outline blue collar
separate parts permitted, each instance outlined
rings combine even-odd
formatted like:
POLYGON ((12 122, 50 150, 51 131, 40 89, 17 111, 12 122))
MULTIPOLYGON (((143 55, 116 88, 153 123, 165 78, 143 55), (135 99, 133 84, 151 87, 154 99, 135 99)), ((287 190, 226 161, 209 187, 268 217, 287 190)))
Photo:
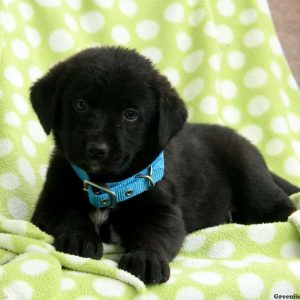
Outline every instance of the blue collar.
POLYGON ((159 155, 150 165, 140 172, 124 180, 117 182, 106 183, 105 186, 100 186, 90 181, 89 175, 82 169, 76 165, 72 164, 71 165, 74 170, 83 182, 83 188, 88 194, 89 200, 92 205, 99 208, 115 207, 116 204, 127 200, 153 188, 157 182, 163 178, 164 174, 164 155, 162 151, 159 155))

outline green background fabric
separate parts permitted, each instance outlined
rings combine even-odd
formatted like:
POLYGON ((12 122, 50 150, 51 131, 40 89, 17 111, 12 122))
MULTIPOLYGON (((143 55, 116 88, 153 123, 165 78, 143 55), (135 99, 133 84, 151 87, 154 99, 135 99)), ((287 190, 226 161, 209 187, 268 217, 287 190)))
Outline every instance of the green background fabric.
MULTIPOLYGON (((248 226, 231 224, 208 228, 188 235, 180 252, 171 264, 171 276, 167 283, 145 287, 142 282, 130 274, 117 268, 117 262, 122 253, 122 249, 108 245, 104 246, 105 254, 101 260, 93 260, 56 252, 51 245, 52 238, 39 230, 29 223, 21 220, 0 220, 0 260, 2 264, 0 268, 0 298, 17 300, 30 299, 36 300, 47 299, 66 299, 87 300, 104 299, 165 300, 244 299, 274 299, 274 294, 289 295, 300 294, 300 210, 290 216, 288 223, 261 224, 248 226)), ((300 193, 293 198, 300 209, 300 193)))
POLYGON ((0 115, 0 149, 0 188, 2 199, 8 203, 1 208, 1 213, 8 217, 17 217, 9 207, 22 205, 27 207, 27 213, 23 212, 22 218, 29 218, 44 178, 51 143, 47 139, 30 107, 28 100, 28 90, 33 81, 47 71, 50 66, 84 48, 95 45, 117 44, 135 48, 151 58, 160 70, 167 75, 189 107, 190 121, 207 122, 224 124, 235 128, 260 148, 269 164, 276 172, 300 185, 300 143, 299 139, 300 125, 299 108, 300 94, 288 67, 275 33, 265 1, 234 1, 230 0, 200 1, 154 1, 114 0, 84 1, 38 0, 36 1, 3 1, 1 9, 1 26, 0 115))
MULTIPOLYGON (((223 124, 233 127, 259 147, 272 170, 300 185, 300 117, 299 108, 300 92, 290 71, 274 30, 266 0, 167 0, 161 1, 139 0, 36 0, 32 1, 2 0, 0 7, 0 216, 3 220, 0 230, 0 261, 4 267, 0 269, 0 278, 14 290, 26 290, 27 281, 34 285, 31 292, 15 299, 40 299, 43 292, 57 299, 63 289, 63 299, 73 299, 77 296, 89 295, 107 297, 104 291, 98 292, 97 287, 108 284, 109 290, 124 291, 115 294, 115 298, 133 297, 135 290, 118 281, 108 282, 93 275, 81 274, 61 270, 61 266, 77 270, 75 265, 66 264, 62 255, 56 253, 52 255, 29 250, 30 245, 38 245, 40 239, 49 252, 51 239, 46 238, 27 222, 15 220, 29 220, 45 177, 48 159, 52 144, 51 139, 47 139, 30 106, 28 98, 30 85, 55 63, 87 47, 99 45, 121 45, 134 48, 151 59, 162 73, 168 77, 187 104, 191 121, 223 124), (27 262, 33 259, 46 259, 53 271, 41 276, 42 284, 20 269, 22 259, 27 262), (46 291, 45 285, 54 282, 46 291), (105 281, 93 285, 94 280, 105 281), (12 273, 21 283, 13 279, 12 273)), ((215 284, 202 283, 203 279, 190 280, 194 272, 175 261, 173 271, 174 277, 168 284, 151 288, 152 299, 187 299, 187 295, 194 295, 194 299, 203 299, 204 295, 217 296, 227 295, 225 287, 233 286, 229 294, 234 298, 246 297, 240 289, 244 282, 253 280, 252 290, 262 287, 253 299, 267 297, 275 289, 296 291, 299 286, 299 272, 296 276, 287 266, 288 260, 271 264, 257 263, 242 267, 240 271, 252 275, 239 281, 236 269, 229 273, 220 265, 218 257, 213 257, 212 269, 204 269, 216 274, 195 275, 195 278, 210 278, 215 284), (273 269, 279 272, 274 278, 270 278, 273 269), (261 279, 252 276, 253 271, 261 279)), ((253 250, 247 234, 240 235, 231 227, 230 241, 239 245, 240 249, 225 258, 242 260, 246 255, 235 254, 248 250, 248 255, 261 252, 272 257, 272 251, 289 243, 294 258, 300 258, 299 236, 295 229, 285 236, 284 232, 291 229, 291 224, 274 225, 280 238, 253 250)), ((94 273, 89 265, 84 271, 117 278, 115 264, 107 271, 101 261, 97 263, 98 268, 94 273)), ((210 247, 222 240, 227 227, 220 226, 209 240, 210 247)), ((133 281, 137 291, 144 293, 146 288, 129 274, 122 275, 122 282, 133 281)), ((199 260, 210 255, 200 247, 193 255, 199 260)), ((197 242, 205 233, 197 232, 186 240, 197 242)), ((200 272, 202 262, 195 262, 196 272, 200 272)), ((281 252, 276 252, 276 256, 286 259, 281 252)), ((250 230, 246 225, 242 232, 250 230)))

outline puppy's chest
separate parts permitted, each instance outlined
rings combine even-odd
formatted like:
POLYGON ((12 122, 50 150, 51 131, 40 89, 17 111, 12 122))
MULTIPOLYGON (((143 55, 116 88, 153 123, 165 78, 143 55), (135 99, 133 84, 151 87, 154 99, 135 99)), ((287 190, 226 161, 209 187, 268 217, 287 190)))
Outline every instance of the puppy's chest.
POLYGON ((122 240, 120 236, 117 233, 113 225, 110 221, 110 217, 111 211, 110 209, 102 209, 96 208, 94 211, 90 212, 89 216, 92 221, 94 224, 95 230, 100 237, 101 237, 101 241, 107 243, 122 244, 122 240))

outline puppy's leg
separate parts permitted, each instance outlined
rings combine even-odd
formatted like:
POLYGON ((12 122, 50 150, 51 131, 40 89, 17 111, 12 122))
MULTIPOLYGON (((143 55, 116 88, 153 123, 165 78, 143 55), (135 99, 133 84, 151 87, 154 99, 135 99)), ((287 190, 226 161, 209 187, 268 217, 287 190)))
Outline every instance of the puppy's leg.
POLYGON ((102 244, 99 237, 96 233, 92 223, 87 216, 81 214, 75 211, 53 211, 52 213, 50 209, 43 210, 41 209, 37 209, 32 219, 32 222, 41 229, 55 237, 54 246, 56 250, 75 255, 97 259, 100 259, 103 251, 102 244))
POLYGON ((258 151, 251 145, 248 149, 244 151, 242 156, 237 158, 235 167, 239 169, 232 180, 234 193, 234 203, 237 209, 237 210, 233 216, 234 221, 246 224, 257 223, 282 221, 286 221, 290 214, 295 211, 295 207, 285 191, 278 186, 275 182, 262 157, 258 151))
POLYGON ((88 218, 84 218, 75 212, 71 213, 70 212, 65 215, 64 221, 60 222, 56 228, 56 232, 54 245, 56 250, 80 256, 85 257, 96 259, 101 259, 103 252, 103 247, 99 237, 96 233, 94 227, 88 218))
POLYGON ((127 232, 123 231, 122 235, 125 247, 128 253, 123 256, 119 262, 119 267, 135 275, 147 284, 161 283, 167 281, 170 275, 170 271, 168 262, 171 261, 178 252, 183 242, 185 235, 184 223, 179 209, 172 207, 165 207, 161 206, 156 209, 141 212, 140 216, 131 216, 136 219, 127 223, 127 232))
MULTIPOLYGON (((247 224, 260 223, 273 222, 286 221, 289 215, 295 211, 295 207, 291 201, 285 193, 279 188, 270 181, 263 181, 250 191, 244 193, 240 193, 236 199, 236 203, 240 202, 237 206, 237 212, 233 216, 233 221, 240 223, 247 224)), ((253 187, 253 183, 249 183, 253 187)))
POLYGON ((95 230, 93 222, 89 219, 89 202, 81 188, 82 183, 76 176, 68 164, 58 157, 53 157, 49 167, 45 184, 39 199, 33 216, 31 221, 42 230, 55 237, 54 245, 57 250, 64 252, 81 256, 99 259, 102 255, 102 245, 100 239, 95 230))

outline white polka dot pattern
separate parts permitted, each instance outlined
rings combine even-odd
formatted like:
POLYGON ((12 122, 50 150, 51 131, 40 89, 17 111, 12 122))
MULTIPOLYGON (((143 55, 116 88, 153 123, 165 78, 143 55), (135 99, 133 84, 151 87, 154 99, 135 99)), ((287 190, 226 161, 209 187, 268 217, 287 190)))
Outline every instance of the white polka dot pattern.
POLYGON ((29 275, 35 276, 39 275, 48 270, 50 266, 49 265, 46 261, 38 260, 28 260, 22 264, 21 267, 22 272, 23 272, 29 275))
MULTIPOLYGON (((119 0, 52 0, 18 1, 4 0, 0 12, 1 53, 0 88, 0 249, 8 249, 14 253, 21 244, 14 236, 30 236, 32 243, 24 245, 23 253, 13 260, 14 254, 0 252, 0 281, 7 276, 7 266, 14 261, 14 277, 7 281, 3 290, 8 299, 35 299, 41 290, 46 293, 58 289, 64 299, 92 300, 102 298, 131 299, 146 299, 144 294, 136 294, 144 288, 140 280, 116 268, 118 261, 94 261, 74 256, 67 256, 62 259, 64 267, 53 263, 53 247, 31 237, 41 237, 41 232, 21 220, 29 220, 46 174, 52 139, 48 139, 32 110, 29 100, 29 86, 49 69, 52 64, 65 58, 86 47, 112 44, 135 48, 150 59, 178 91, 181 97, 187 103, 190 121, 224 124, 234 128, 260 148, 271 169, 299 184, 300 172, 300 140, 299 89, 287 66, 280 44, 272 26, 266 0, 243 1, 233 0, 175 0, 155 1, 119 0), (45 279, 47 287, 38 287, 39 278, 45 279), (87 273, 92 270, 104 274, 100 276, 87 273), (53 272, 59 272, 59 276, 53 276, 53 272)), ((276 293, 292 294, 298 292, 300 274, 299 270, 300 244, 291 223, 233 227, 227 225, 197 232, 187 236, 181 251, 171 264, 171 279, 163 286, 148 286, 147 299, 153 300, 166 299, 158 289, 164 289, 171 299, 269 299, 276 293), (233 290, 228 289, 228 279, 233 290)), ((293 222, 298 226, 300 222, 293 218, 293 222)), ((112 251, 114 246, 108 246, 107 250, 112 251)))

